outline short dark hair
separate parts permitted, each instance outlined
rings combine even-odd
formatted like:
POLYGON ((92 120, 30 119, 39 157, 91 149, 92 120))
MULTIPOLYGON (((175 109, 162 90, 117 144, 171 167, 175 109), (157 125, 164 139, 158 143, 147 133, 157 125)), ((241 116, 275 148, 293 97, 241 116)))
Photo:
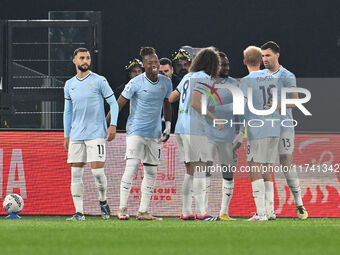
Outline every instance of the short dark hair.
POLYGON ((172 61, 168 58, 164 58, 166 57, 162 58, 158 61, 160 61, 160 65, 167 65, 168 64, 171 68, 172 66, 172 61))
POLYGON ((271 49, 274 53, 280 53, 280 48, 278 44, 273 41, 269 41, 267 42, 261 46, 261 50, 271 49))
POLYGON ((146 47, 141 47, 140 52, 140 56, 144 59, 145 56, 150 55, 156 54, 155 49, 153 47, 145 46, 146 47))
POLYGON ((218 52, 218 53, 221 59, 221 60, 225 58, 227 61, 227 63, 231 64, 230 63, 230 62, 227 56, 227 54, 221 51, 218 52))
POLYGON ((88 52, 90 51, 86 48, 82 47, 75 49, 73 53, 73 58, 80 52, 88 52))

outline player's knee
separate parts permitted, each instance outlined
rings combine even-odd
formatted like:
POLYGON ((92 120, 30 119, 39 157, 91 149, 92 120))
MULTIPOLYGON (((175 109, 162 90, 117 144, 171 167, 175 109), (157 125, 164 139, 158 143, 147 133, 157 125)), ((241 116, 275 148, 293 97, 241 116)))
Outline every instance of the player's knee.
POLYGON ((147 176, 151 178, 155 178, 157 173, 157 166, 145 165, 144 166, 144 172, 145 176, 147 176))
POLYGON ((213 162, 212 161, 208 161, 207 163, 206 172, 206 177, 211 177, 211 172, 210 167, 213 166, 213 162))
POLYGON ((133 159, 131 158, 126 160, 126 167, 123 176, 122 180, 123 178, 126 181, 131 179, 135 177, 136 173, 140 163, 140 160, 138 159, 133 159))
POLYGON ((71 170, 71 182, 74 183, 81 183, 82 181, 83 171, 84 169, 80 167, 72 167, 71 170))
POLYGON ((227 180, 228 181, 232 181, 233 179, 233 173, 225 172, 227 173, 223 173, 223 179, 227 180))
POLYGON ((280 164, 285 165, 287 165, 289 163, 289 159, 290 159, 289 155, 285 154, 281 154, 280 157, 280 164))
POLYGON ((230 167, 225 165, 222 165, 222 170, 223 168, 222 175, 223 179, 230 181, 234 180, 233 179, 233 173, 230 167))
POLYGON ((105 164, 105 162, 91 162, 91 168, 94 169, 99 169, 104 168, 105 164))
POLYGON ((85 163, 71 163, 71 167, 82 167, 80 168, 84 167, 85 163))
POLYGON ((92 169, 92 173, 96 179, 96 181, 98 185, 102 185, 106 186, 107 183, 107 179, 105 173, 104 168, 101 168, 97 169, 92 169))

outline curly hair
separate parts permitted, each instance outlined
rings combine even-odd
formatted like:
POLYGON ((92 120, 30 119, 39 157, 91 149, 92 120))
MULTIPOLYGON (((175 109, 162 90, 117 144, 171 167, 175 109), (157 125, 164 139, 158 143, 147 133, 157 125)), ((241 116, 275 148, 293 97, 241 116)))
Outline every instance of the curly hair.
POLYGON ((155 49, 153 47, 145 46, 143 47, 141 47, 140 52, 140 56, 144 59, 145 56, 150 55, 156 54, 155 49))
POLYGON ((207 47, 209 48, 204 48, 199 51, 193 60, 193 61, 190 67, 189 72, 194 72, 203 71, 209 75, 213 77, 217 77, 218 76, 218 72, 221 60, 217 50, 213 47, 207 47))

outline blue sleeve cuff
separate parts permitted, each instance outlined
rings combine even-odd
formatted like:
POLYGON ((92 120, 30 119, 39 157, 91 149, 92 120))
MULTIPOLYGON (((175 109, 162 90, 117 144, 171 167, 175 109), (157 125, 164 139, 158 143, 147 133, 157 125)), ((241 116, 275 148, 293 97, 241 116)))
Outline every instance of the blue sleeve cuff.
POLYGON ((106 99, 107 102, 110 106, 111 120, 110 125, 118 126, 117 125, 118 114, 119 110, 118 105, 116 100, 114 96, 112 96, 106 99))
POLYGON ((70 100, 65 99, 64 110, 63 123, 64 121, 64 137, 69 137, 71 128, 72 120, 72 101, 70 100))

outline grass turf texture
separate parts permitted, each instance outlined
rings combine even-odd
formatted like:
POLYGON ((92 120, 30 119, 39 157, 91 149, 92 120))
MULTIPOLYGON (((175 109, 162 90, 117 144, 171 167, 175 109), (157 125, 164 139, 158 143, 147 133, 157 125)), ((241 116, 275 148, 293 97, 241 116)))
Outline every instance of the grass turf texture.
POLYGON ((66 217, 58 216, 23 216, 21 220, 6 220, 1 215, 0 224, 0 254, 16 254, 34 255, 43 254, 80 254, 84 255, 93 254, 200 254, 210 255, 215 254, 276 254, 339 254, 340 234, 340 219, 310 219, 303 221, 296 219, 279 219, 275 221, 263 222, 247 222, 242 219, 231 222, 182 222, 175 218, 166 218, 163 222, 153 221, 137 221, 133 219, 126 221, 118 221, 114 216, 106 222, 99 217, 86 217, 86 221, 80 222, 65 222, 66 217))

